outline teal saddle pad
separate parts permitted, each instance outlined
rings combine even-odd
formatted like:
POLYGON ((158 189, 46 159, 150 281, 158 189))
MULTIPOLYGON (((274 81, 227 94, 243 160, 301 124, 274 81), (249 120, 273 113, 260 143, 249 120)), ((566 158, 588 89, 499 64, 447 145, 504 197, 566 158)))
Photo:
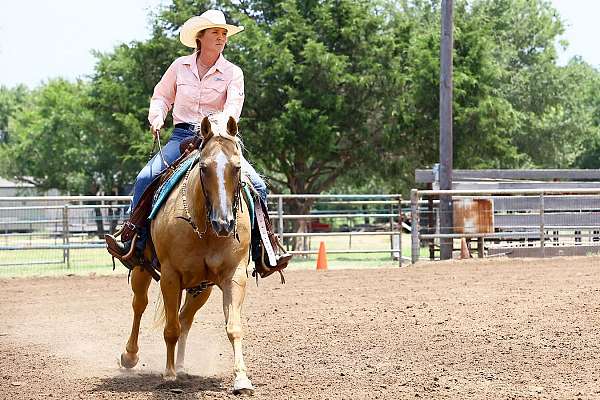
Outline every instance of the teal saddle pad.
POLYGON ((193 165, 198 161, 198 157, 197 156, 191 157, 183 161, 177 168, 171 177, 161 185, 155 193, 153 200, 152 210, 148 218, 150 220, 154 219, 154 218, 160 209, 162 205, 172 190, 175 186, 193 165))

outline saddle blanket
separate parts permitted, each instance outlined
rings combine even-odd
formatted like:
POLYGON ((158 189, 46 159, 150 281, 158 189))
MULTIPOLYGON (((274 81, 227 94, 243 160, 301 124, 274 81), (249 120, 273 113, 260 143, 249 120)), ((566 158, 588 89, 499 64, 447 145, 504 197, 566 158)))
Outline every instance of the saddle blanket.
POLYGON ((156 215, 160 209, 162 205, 174 187, 181 179, 192 166, 198 161, 198 156, 194 157, 191 157, 181 163, 170 178, 161 185, 155 193, 154 198, 153 196, 152 210, 147 220, 152 220, 156 215))

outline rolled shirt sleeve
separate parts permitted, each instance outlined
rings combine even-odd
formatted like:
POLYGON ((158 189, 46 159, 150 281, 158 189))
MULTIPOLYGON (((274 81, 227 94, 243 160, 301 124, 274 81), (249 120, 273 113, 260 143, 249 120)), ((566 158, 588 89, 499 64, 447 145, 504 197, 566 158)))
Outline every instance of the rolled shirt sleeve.
POLYGON ((150 124, 158 115, 164 121, 175 100, 176 90, 176 69, 177 67, 176 62, 173 62, 162 77, 155 87, 150 103, 148 118, 150 124))
POLYGON ((227 89, 227 96, 223 111, 225 115, 229 115, 234 117, 238 122, 242 111, 245 96, 244 91, 244 78, 242 70, 236 66, 234 68, 232 79, 227 89))

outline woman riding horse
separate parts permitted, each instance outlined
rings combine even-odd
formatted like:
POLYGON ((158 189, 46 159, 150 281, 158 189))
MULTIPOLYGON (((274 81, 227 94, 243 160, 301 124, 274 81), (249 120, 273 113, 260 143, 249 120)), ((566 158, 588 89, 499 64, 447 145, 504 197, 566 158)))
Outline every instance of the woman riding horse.
MULTIPOLYGON (((250 198, 240 196, 240 189, 246 184, 242 169, 240 140, 237 136, 237 124, 232 116, 226 119, 221 113, 204 118, 199 131, 203 141, 200 148, 192 152, 180 169, 185 175, 168 194, 161 206, 152 212, 151 232, 155 251, 161 264, 160 288, 164 303, 164 337, 167 353, 164 377, 168 380, 174 380, 179 372, 183 371, 187 338, 196 312, 206 303, 214 286, 221 288, 226 332, 233 349, 234 394, 252 394, 254 388, 248 376, 242 350, 243 330, 241 312, 245 294, 252 222, 250 198), (184 304, 180 306, 186 291, 184 304)), ((138 362, 138 340, 141 317, 148 303, 148 289, 152 278, 149 271, 141 268, 134 268, 131 274, 131 286, 134 294, 132 305, 134 313, 132 329, 124 351, 121 355, 121 366, 132 369, 138 362)))
MULTIPOLYGON (((169 67, 155 88, 150 104, 148 119, 155 139, 163 126, 168 111, 172 108, 173 117, 175 128, 167 144, 147 164, 138 175, 134 185, 132 202, 129 209, 130 219, 124 226, 135 232, 137 253, 141 255, 145 247, 148 233, 147 215, 149 207, 138 207, 143 194, 158 175, 181 156, 180 144, 185 140, 196 136, 195 128, 203 118, 218 112, 239 120, 244 100, 244 81, 242 69, 225 59, 222 54, 229 37, 242 31, 244 27, 227 24, 223 12, 216 10, 209 10, 199 16, 190 18, 183 26, 180 33, 180 40, 185 45, 196 49, 193 54, 176 59, 169 67)), ((291 255, 285 253, 276 255, 276 265, 265 265, 259 254, 270 244, 261 243, 260 234, 253 234, 252 252, 256 265, 256 272, 265 277, 286 267, 291 255)), ((122 243, 112 235, 106 235, 107 247, 112 255, 121 260, 129 269, 134 266, 126 261, 133 253, 131 235, 121 234, 122 243)), ((265 205, 268 191, 265 182, 250 164, 242 157, 242 168, 265 205)), ((271 231, 266 237, 273 237, 271 231)), ((265 224, 270 230, 270 223, 265 224)))

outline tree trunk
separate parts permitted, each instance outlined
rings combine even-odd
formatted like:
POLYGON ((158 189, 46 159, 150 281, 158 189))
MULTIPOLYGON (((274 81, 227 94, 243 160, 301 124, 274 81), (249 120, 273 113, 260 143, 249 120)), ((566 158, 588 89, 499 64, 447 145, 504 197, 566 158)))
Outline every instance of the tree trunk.
MULTIPOLYGON (((311 208, 314 203, 314 199, 291 199, 289 202, 289 209, 291 214, 300 215, 305 215, 309 213, 311 208)), ((292 220, 292 231, 296 233, 305 233, 309 231, 310 219, 298 219, 296 220, 292 220)), ((304 251, 308 250, 308 241, 306 237, 295 237, 292 241, 292 247, 294 251, 304 251)))

